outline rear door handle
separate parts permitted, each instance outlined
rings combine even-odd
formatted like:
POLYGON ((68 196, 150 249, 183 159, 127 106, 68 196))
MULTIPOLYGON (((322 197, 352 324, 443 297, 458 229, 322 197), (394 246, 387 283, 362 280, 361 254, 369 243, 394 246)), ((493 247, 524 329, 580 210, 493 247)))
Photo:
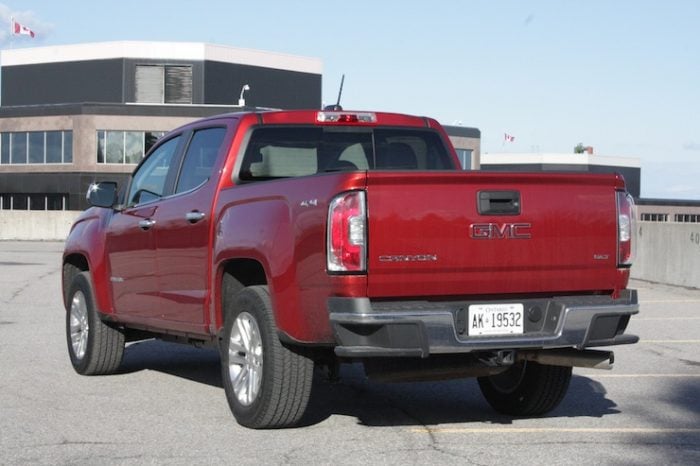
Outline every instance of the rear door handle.
POLYGON ((138 222, 139 227, 143 230, 148 230, 155 225, 156 221, 152 219, 146 219, 138 222))
POLYGON ((193 224, 196 223, 201 220, 205 217, 205 213, 197 211, 191 211, 193 212, 188 212, 185 217, 185 218, 188 222, 193 224))

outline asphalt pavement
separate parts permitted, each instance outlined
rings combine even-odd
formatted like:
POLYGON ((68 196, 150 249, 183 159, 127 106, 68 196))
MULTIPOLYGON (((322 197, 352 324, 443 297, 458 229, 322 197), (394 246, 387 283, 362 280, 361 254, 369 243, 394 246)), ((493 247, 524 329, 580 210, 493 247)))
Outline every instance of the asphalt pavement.
POLYGON ((533 464, 700 465, 700 291, 633 281, 632 285, 639 290, 643 311, 633 318, 628 331, 642 336, 639 344, 615 348, 616 360, 613 371, 575 369, 570 391, 558 409, 542 418, 512 418, 494 413, 482 398, 475 380, 390 384, 367 381, 360 366, 343 367, 340 382, 330 382, 319 374, 305 426, 293 429, 256 431, 237 426, 227 406, 220 379, 218 352, 156 341, 129 344, 118 375, 96 377, 78 376, 71 368, 66 350, 64 314, 60 291, 61 243, 39 242, 0 242, 0 465, 37 464, 373 464, 533 464))

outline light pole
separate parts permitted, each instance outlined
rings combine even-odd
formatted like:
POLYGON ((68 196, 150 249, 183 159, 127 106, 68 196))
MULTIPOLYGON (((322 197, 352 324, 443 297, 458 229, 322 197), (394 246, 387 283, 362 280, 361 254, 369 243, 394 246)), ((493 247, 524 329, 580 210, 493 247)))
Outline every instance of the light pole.
POLYGON ((242 86, 238 102, 239 107, 243 107, 247 104, 245 104, 244 94, 245 92, 250 90, 250 88, 249 84, 246 84, 242 86))

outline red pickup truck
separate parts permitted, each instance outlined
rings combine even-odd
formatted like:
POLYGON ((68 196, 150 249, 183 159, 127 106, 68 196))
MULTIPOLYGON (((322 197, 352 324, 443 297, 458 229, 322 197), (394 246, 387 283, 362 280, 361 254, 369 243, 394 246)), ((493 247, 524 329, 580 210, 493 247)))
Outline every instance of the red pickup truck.
POLYGON ((554 409, 566 394, 573 366, 610 367, 613 352, 589 348, 635 343, 639 338, 625 333, 630 317, 638 312, 637 292, 627 289, 634 242, 634 204, 618 175, 461 172, 456 154, 441 126, 433 119, 396 114, 339 110, 246 112, 212 117, 184 126, 163 137, 138 166, 126 187, 105 181, 91 186, 87 195, 92 206, 73 225, 63 255, 63 282, 68 350, 73 367, 81 374, 107 374, 118 370, 127 341, 154 338, 219 347, 226 398, 238 423, 255 428, 297 425, 307 408, 315 364, 336 368, 341 362, 363 362, 367 376, 388 381, 476 377, 486 399, 496 410, 511 415, 538 415, 554 409))

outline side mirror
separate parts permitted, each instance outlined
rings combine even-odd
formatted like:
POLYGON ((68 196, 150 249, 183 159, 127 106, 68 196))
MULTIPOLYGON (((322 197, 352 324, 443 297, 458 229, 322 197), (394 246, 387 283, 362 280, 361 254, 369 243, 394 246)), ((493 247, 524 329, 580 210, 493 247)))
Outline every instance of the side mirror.
POLYGON ((115 182, 105 181, 107 182, 92 183, 88 189, 86 197, 88 202, 93 206, 107 208, 112 208, 117 202, 117 183, 115 182))

